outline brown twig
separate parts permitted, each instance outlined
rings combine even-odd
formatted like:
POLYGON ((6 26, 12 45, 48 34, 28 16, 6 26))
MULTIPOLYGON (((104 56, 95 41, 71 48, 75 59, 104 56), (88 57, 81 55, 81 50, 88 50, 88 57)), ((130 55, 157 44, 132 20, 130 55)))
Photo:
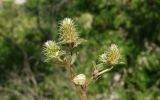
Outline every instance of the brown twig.
POLYGON ((84 86, 81 86, 82 92, 83 100, 88 100, 87 88, 86 90, 86 88, 88 87, 84 86))

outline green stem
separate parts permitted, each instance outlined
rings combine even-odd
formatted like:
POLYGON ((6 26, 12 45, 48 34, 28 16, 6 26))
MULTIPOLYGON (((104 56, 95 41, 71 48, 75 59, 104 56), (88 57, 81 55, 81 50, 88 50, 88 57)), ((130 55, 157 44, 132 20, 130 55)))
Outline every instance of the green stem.
POLYGON ((100 75, 113 69, 113 65, 112 67, 104 70, 98 73, 98 77, 100 75))

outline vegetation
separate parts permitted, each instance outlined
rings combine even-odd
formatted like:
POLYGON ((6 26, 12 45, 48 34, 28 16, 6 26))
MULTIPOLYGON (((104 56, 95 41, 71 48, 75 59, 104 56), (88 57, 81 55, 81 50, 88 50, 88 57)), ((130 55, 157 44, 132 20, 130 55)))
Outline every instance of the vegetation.
MULTIPOLYGON (((79 96, 77 94, 74 86, 69 82, 70 75, 66 68, 48 59, 49 63, 44 62, 46 58, 43 54, 42 50, 44 50, 44 43, 49 40, 61 41, 64 46, 68 46, 63 42, 71 42, 65 40, 63 34, 58 35, 58 33, 62 33, 63 29, 58 30, 60 27, 59 21, 67 17, 72 19, 77 23, 76 27, 78 36, 75 40, 80 40, 75 44, 74 52, 78 51, 74 57, 76 58, 76 62, 74 62, 74 69, 78 74, 83 73, 88 78, 92 73, 94 69, 93 65, 97 64, 100 53, 101 54, 112 44, 117 44, 121 53, 123 63, 119 62, 113 69, 99 78, 87 88, 88 96, 89 100, 159 100, 160 98, 160 46, 160 29, 159 31, 160 23, 160 0, 90 0, 0 0, 0 6, 0 58, 0 99, 5 100, 75 100, 79 100, 79 96), (78 44, 82 42, 81 38, 86 39, 82 46, 78 44), (91 62, 95 60, 95 64, 91 62)), ((98 70, 104 70, 102 65, 97 66, 98 70)), ((63 51, 59 53, 61 57, 65 52, 63 51)), ((105 60, 101 59, 102 63, 105 60)), ((101 57, 105 59, 105 56, 101 57)))

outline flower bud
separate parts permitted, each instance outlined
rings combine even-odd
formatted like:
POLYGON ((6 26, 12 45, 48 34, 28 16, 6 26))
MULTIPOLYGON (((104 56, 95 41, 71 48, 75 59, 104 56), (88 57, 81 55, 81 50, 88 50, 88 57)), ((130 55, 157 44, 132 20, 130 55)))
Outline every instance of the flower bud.
POLYGON ((86 83, 86 76, 84 74, 80 74, 76 76, 73 78, 73 80, 74 84, 79 85, 85 85, 86 83))

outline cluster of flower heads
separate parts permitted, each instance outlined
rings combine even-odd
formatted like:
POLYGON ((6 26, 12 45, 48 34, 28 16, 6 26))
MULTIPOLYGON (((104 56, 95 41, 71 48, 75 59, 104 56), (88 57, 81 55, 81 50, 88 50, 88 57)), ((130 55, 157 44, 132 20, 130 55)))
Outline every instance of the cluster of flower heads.
MULTIPOLYGON (((120 56, 120 52, 117 46, 118 45, 112 44, 111 45, 107 50, 107 51, 102 54, 102 56, 101 54, 99 58, 100 62, 106 64, 111 65, 111 66, 110 68, 106 68, 100 71, 98 69, 94 69, 92 73, 92 75, 93 79, 97 79, 103 74, 106 72, 110 71, 113 67, 115 65, 119 63, 120 56)), ((80 74, 76 76, 75 76, 73 80, 73 82, 77 85, 83 85, 87 83, 86 80, 86 76, 84 74, 80 74)))
MULTIPOLYGON (((110 71, 113 67, 115 65, 119 63, 120 56, 120 52, 117 46, 118 45, 112 44, 110 44, 112 45, 108 48, 106 52, 105 51, 102 55, 101 54, 99 58, 100 62, 106 64, 111 65, 111 66, 110 68, 106 68, 100 71, 98 69, 94 69, 92 75, 93 79, 97 79, 103 74, 106 72, 110 71)), ((86 80, 86 76, 84 74, 80 74, 76 76, 75 76, 73 80, 73 82, 77 85, 83 85, 87 83, 86 80)))
MULTIPOLYGON (((46 61, 55 60, 57 60, 63 62, 63 58, 66 54, 66 52, 65 51, 61 49, 60 44, 71 44, 73 48, 80 44, 82 41, 83 43, 83 39, 79 38, 77 30, 75 25, 72 19, 69 18, 65 18, 65 19, 61 21, 60 26, 60 35, 59 42, 52 41, 50 40, 45 43, 43 47, 43 52, 46 57, 46 61)), ((112 44, 111 45, 101 56, 100 54, 99 60, 101 63, 111 65, 112 67, 104 69, 105 70, 100 71, 96 69, 94 70, 93 75, 92 74, 93 79, 97 79, 99 76, 108 71, 110 71, 113 67, 115 65, 119 63, 120 55, 121 57, 120 52, 117 46, 118 45, 112 44)), ((81 86, 86 84, 86 76, 84 74, 80 74, 76 76, 75 75, 72 81, 77 85, 81 85, 81 86)))
POLYGON ((51 41, 51 40, 46 42, 44 45, 43 52, 46 57, 46 61, 53 60, 51 59, 56 59, 60 61, 61 61, 61 56, 65 54, 65 52, 61 49, 60 45, 58 45, 58 43, 60 44, 71 44, 73 48, 74 47, 75 47, 81 43, 83 39, 81 39, 79 38, 77 30, 73 20, 69 18, 66 18, 60 22, 60 33, 59 33, 60 35, 59 42, 57 43, 55 41, 51 41))

